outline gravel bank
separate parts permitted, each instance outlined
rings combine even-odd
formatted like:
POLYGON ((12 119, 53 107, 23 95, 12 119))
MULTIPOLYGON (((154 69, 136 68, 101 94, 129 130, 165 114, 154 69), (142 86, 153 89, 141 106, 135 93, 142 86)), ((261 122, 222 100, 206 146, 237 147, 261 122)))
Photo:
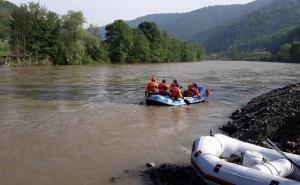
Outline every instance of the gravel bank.
POLYGON ((243 107, 233 112, 231 116, 232 120, 220 128, 231 136, 247 142, 264 146, 263 141, 268 138, 277 143, 280 148, 285 151, 297 154, 300 154, 300 82, 295 84, 289 85, 283 88, 276 89, 270 92, 257 97, 253 99, 243 107))

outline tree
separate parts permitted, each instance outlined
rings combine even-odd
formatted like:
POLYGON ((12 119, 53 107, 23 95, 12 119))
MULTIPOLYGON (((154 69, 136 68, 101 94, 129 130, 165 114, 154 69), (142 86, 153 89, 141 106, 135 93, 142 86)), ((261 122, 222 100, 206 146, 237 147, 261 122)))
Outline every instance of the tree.
POLYGON ((61 25, 61 21, 58 15, 53 12, 49 12, 45 7, 41 7, 39 3, 32 2, 27 5, 23 4, 12 13, 12 18, 10 24, 12 32, 11 37, 11 43, 17 56, 29 56, 37 61, 42 60, 50 60, 52 61, 57 60, 59 51, 59 38, 61 25))
POLYGON ((132 31, 130 28, 124 21, 120 20, 116 20, 115 22, 105 27, 106 33, 105 35, 106 39, 106 43, 108 44, 109 54, 110 60, 114 63, 123 63, 127 62, 129 53, 131 49, 132 45, 133 35, 132 31))
POLYGON ((288 43, 286 44, 285 44, 280 47, 280 51, 278 53, 278 59, 281 61, 285 61, 285 62, 290 60, 290 50, 292 46, 292 45, 288 43))
POLYGON ((138 25, 137 29, 142 31, 150 42, 155 42, 159 41, 160 37, 161 34, 159 29, 155 23, 153 22, 143 22, 138 25))
POLYGON ((28 40, 30 37, 32 30, 32 23, 30 14, 27 5, 23 4, 18 8, 15 9, 12 14, 12 18, 10 24, 11 30, 12 30, 11 34, 11 38, 10 42, 16 55, 18 56, 22 55, 24 56, 26 55, 28 40))
POLYGON ((53 12, 47 12, 45 24, 44 23, 43 29, 47 31, 44 32, 44 41, 45 41, 42 46, 41 53, 45 56, 49 56, 51 61, 54 63, 59 60, 61 60, 61 42, 60 38, 61 28, 61 20, 57 14, 53 12))
POLYGON ((108 53, 107 48, 106 48, 104 43, 102 43, 100 37, 98 37, 92 33, 90 32, 84 32, 83 40, 85 48, 85 63, 91 63, 98 62, 102 63, 110 60, 108 58, 108 53))
POLYGON ((83 28, 83 24, 85 21, 82 12, 78 11, 79 12, 69 11, 67 14, 62 17, 62 48, 64 59, 62 64, 82 64, 85 52, 85 49, 83 41, 84 32, 83 28))
POLYGON ((144 33, 139 30, 134 30, 133 44, 132 48, 130 52, 129 62, 132 63, 145 63, 149 62, 150 58, 150 43, 144 34, 144 33))
POLYGON ((291 47, 290 50, 290 57, 291 61, 296 63, 300 63, 300 41, 296 41, 294 42, 293 42, 291 47))

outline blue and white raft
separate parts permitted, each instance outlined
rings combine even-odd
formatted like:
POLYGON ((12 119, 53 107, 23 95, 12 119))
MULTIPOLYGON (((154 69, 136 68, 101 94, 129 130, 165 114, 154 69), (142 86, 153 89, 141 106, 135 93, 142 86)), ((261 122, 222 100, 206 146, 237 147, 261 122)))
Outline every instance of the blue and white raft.
POLYGON ((177 100, 175 100, 169 97, 170 96, 156 95, 147 95, 145 98, 147 106, 148 105, 166 105, 171 106, 186 105, 186 101, 192 104, 203 102, 206 100, 206 96, 198 96, 188 97, 180 98, 177 100))

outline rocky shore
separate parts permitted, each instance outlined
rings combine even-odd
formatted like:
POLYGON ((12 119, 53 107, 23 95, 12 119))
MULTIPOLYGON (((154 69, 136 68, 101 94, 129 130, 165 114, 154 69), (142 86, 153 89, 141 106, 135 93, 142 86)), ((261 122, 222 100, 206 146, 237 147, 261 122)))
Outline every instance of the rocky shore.
POLYGON ((263 142, 267 138, 271 139, 274 142, 284 151, 297 154, 300 154, 300 83, 296 83, 282 88, 276 89, 270 92, 257 97, 253 99, 243 107, 233 112, 231 116, 232 120, 220 128, 231 136, 247 142, 264 146, 263 142))
POLYGON ((171 164, 162 164, 161 166, 157 167, 148 167, 148 170, 145 171, 143 175, 145 179, 146 182, 151 182, 148 184, 163 185, 206 185, 206 184, 203 180, 194 170, 190 165, 184 165, 180 166, 171 164))
MULTIPOLYGON (((300 155, 300 83, 296 83, 279 89, 276 89, 270 92, 257 97, 253 99, 243 107, 233 112, 231 116, 232 120, 220 128, 222 130, 231 136, 244 141, 264 146, 263 141, 268 138, 275 142, 282 150, 300 155)), ((189 165, 185 166, 180 166, 169 164, 162 164, 161 166, 157 167, 150 165, 143 175, 150 184, 163 185, 205 185, 205 183, 189 165)))

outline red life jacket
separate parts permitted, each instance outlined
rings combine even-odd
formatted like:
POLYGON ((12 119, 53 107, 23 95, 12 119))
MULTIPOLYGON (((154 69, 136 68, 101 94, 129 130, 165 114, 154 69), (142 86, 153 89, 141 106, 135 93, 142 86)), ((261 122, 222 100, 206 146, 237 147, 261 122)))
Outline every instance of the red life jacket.
POLYGON ((197 87, 193 87, 193 92, 194 92, 196 96, 200 96, 201 95, 197 87))
POLYGON ((179 88, 175 86, 173 86, 170 91, 171 96, 178 98, 182 96, 181 93, 181 92, 180 88, 179 88))
POLYGON ((193 97, 195 95, 193 91, 194 90, 189 89, 184 92, 184 96, 189 97, 193 97))
POLYGON ((189 90, 193 91, 195 97, 196 96, 200 96, 201 95, 198 89, 198 88, 193 85, 189 85, 188 88, 189 90))
POLYGON ((170 86, 170 87, 177 86, 178 87, 177 83, 173 82, 172 82, 170 86))
POLYGON ((157 92, 157 90, 158 86, 156 82, 154 82, 150 81, 147 85, 146 91, 148 92, 152 92, 153 93, 157 92))
POLYGON ((159 93, 167 93, 168 91, 169 86, 168 85, 167 83, 160 83, 158 89, 159 89, 159 93))

